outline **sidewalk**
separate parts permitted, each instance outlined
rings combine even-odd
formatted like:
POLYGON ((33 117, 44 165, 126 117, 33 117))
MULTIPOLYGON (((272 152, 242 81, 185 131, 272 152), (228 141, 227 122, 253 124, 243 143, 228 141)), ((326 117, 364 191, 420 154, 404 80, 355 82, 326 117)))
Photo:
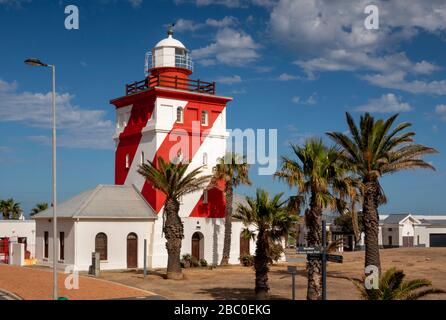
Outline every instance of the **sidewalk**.
MULTIPOLYGON (((52 299, 52 273, 50 269, 38 269, 5 265, 0 265, 0 288, 10 292, 20 297, 25 300, 48 300, 52 299)), ((116 299, 143 298, 158 297, 154 293, 99 279, 92 278, 84 276, 79 276, 79 289, 75 290, 66 290, 64 283, 67 275, 59 272, 58 276, 59 296, 63 296, 71 300, 95 300, 116 299)))

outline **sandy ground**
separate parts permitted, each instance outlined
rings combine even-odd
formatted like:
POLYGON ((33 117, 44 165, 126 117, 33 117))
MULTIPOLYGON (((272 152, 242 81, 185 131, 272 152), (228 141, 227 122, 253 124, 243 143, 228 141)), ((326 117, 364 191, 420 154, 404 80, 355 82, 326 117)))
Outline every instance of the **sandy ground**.
MULTIPOLYGON (((0 265, 0 290, 4 289, 26 300, 47 300, 52 299, 52 273, 50 269, 45 269, 4 265, 0 265)), ((117 299, 154 296, 153 293, 130 287, 120 284, 84 276, 79 277, 79 289, 75 290, 66 290, 64 284, 67 275, 60 273, 58 274, 59 296, 67 297, 71 300, 90 300, 117 299)))
MULTIPOLYGON (((122 272, 102 272, 100 276, 104 279, 114 281, 153 292, 171 299, 253 299, 254 273, 253 268, 238 266, 210 269, 198 268, 185 270, 185 280, 165 280, 163 271, 153 271, 144 279, 141 272, 132 271, 122 272)), ((432 281, 435 287, 446 290, 446 248, 401 248, 381 250, 381 258, 384 271, 393 266, 404 269, 408 279, 419 278, 426 278, 432 281)), ((343 264, 328 263, 328 290, 327 295, 328 299, 360 299, 357 290, 349 278, 362 278, 364 259, 364 252, 345 252, 343 264)), ((272 266, 269 275, 272 298, 277 299, 291 299, 291 276, 286 272, 287 264, 272 266)), ((298 266, 298 274, 296 278, 297 288, 296 293, 297 299, 305 299, 306 293, 306 281, 304 263, 288 263, 298 266)), ((428 296, 427 299, 446 299, 446 294, 428 296)))

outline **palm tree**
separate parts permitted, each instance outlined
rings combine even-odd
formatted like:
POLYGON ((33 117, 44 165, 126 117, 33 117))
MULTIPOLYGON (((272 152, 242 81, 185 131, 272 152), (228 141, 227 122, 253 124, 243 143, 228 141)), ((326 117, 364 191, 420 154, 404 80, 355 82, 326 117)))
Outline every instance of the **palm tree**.
MULTIPOLYGON (((334 147, 330 147, 325 146, 321 139, 312 138, 307 140, 303 147, 291 145, 294 154, 297 158, 296 160, 286 157, 282 157, 282 168, 274 175, 284 181, 291 187, 298 186, 298 193, 295 198, 299 204, 296 207, 305 202, 309 202, 309 206, 305 213, 305 223, 308 229, 307 238, 308 245, 318 247, 322 245, 321 240, 321 219, 323 210, 329 207, 334 208, 336 203, 335 190, 341 195, 346 193, 339 191, 347 187, 346 171, 340 165, 338 152, 334 147)), ((322 269, 321 260, 312 259, 307 261, 308 284, 307 291, 307 299, 312 300, 317 300, 322 299, 322 269)))
POLYGON ((30 216, 33 216, 40 212, 45 210, 48 209, 49 206, 48 203, 44 202, 40 203, 37 203, 35 207, 31 210, 30 216))
POLYGON ((267 299, 269 295, 268 274, 269 270, 268 264, 272 261, 272 252, 273 245, 278 244, 289 231, 293 222, 298 217, 289 214, 285 208, 285 203, 281 201, 282 193, 277 194, 271 199, 266 191, 258 188, 255 198, 246 197, 247 205, 240 204, 234 216, 234 217, 241 220, 247 228, 251 226, 255 228, 256 236, 256 248, 254 260, 255 276, 255 292, 258 299, 267 299))
POLYGON ((226 265, 229 263, 229 259, 231 246, 232 220, 233 210, 233 189, 242 184, 251 185, 251 181, 249 179, 249 164, 247 164, 244 158, 234 153, 228 153, 223 157, 218 160, 216 165, 214 168, 214 180, 219 181, 224 181, 225 185, 226 208, 225 209, 225 228, 223 252, 221 263, 221 265, 226 265))
POLYGON ((438 153, 435 149, 414 143, 415 132, 402 132, 412 125, 406 122, 400 123, 393 130, 392 127, 399 114, 394 115, 386 120, 381 119, 376 120, 369 113, 365 113, 360 119, 359 128, 355 123, 351 115, 346 113, 347 122, 350 132, 350 137, 340 132, 327 133, 342 149, 343 160, 362 180, 363 185, 362 189, 365 236, 365 266, 375 265, 381 271, 378 240, 379 222, 378 206, 385 202, 384 194, 378 179, 385 174, 392 173, 406 169, 425 168, 435 170, 433 166, 420 158, 424 155, 438 153))
POLYGON ((404 281, 405 276, 404 272, 393 267, 385 272, 380 278, 378 289, 366 289, 363 284, 357 281, 353 281, 353 282, 361 293, 361 297, 366 300, 416 300, 429 294, 433 294, 446 293, 444 290, 433 288, 421 290, 418 289, 431 287, 432 285, 431 281, 424 279, 416 279, 409 281, 404 281))
POLYGON ((14 220, 18 220, 22 214, 22 210, 20 204, 21 203, 15 202, 13 198, 9 199, 0 201, 0 208, 4 220, 10 220, 8 219, 14 220))
POLYGON ((204 188, 208 183, 211 177, 209 176, 201 175, 202 171, 202 166, 191 170, 187 173, 189 164, 178 163, 174 162, 165 162, 163 158, 159 157, 157 163, 150 161, 139 166, 138 172, 157 189, 164 193, 166 196, 163 215, 163 229, 166 239, 166 246, 168 254, 167 278, 172 279, 182 279, 182 274, 180 260, 180 256, 182 241, 184 237, 184 229, 183 224, 179 216, 180 202, 181 197, 200 190, 204 188))

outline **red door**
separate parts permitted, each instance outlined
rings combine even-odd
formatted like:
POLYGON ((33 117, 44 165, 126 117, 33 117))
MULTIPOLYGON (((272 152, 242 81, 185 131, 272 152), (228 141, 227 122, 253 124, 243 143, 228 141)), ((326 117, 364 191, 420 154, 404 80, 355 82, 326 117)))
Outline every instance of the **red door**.
POLYGON ((130 233, 127 238, 127 268, 137 268, 138 264, 137 257, 137 241, 138 239, 136 234, 134 233, 130 233))
POLYGON ((240 237, 240 257, 251 254, 250 253, 250 240, 245 238, 242 233, 242 235, 240 237))
POLYGON ((414 237, 412 236, 403 236, 403 247, 413 247, 414 239, 414 237))

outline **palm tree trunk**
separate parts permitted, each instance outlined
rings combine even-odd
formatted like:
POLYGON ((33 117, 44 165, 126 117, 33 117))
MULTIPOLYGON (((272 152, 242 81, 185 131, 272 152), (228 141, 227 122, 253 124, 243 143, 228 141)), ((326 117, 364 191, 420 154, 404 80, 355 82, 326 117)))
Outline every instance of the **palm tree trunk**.
MULTIPOLYGON (((308 229, 307 236, 307 242, 310 247, 321 247, 321 222, 322 208, 318 206, 315 199, 316 195, 312 193, 310 204, 310 208, 306 211, 305 216, 306 224, 308 229)), ((307 300, 322 300, 322 263, 321 259, 307 259, 307 277, 308 281, 307 290, 307 300)))
POLYGON ((183 224, 178 214, 179 210, 179 204, 177 200, 171 198, 167 198, 164 209, 166 215, 166 219, 163 230, 166 238, 166 247, 168 254, 167 277, 169 279, 182 279, 182 272, 180 262, 180 257, 182 241, 184 237, 184 229, 183 224))
POLYGON ((367 181, 365 184, 363 209, 364 219, 365 245, 365 267, 372 265, 378 267, 379 273, 381 273, 381 269, 379 249, 379 224, 378 203, 379 187, 376 181, 367 181))
POLYGON ((360 239, 360 231, 359 227, 358 214, 355 208, 354 204, 353 203, 351 209, 352 227, 354 235, 354 242, 355 248, 358 244, 360 239))
POLYGON ((233 199, 233 187, 231 182, 227 182, 225 189, 226 198, 225 219, 225 226, 224 243, 222 259, 220 264, 223 266, 228 265, 229 261, 231 245, 232 223, 232 213, 233 207, 232 209, 233 199))
POLYGON ((265 236, 265 232, 263 229, 259 229, 259 232, 257 236, 256 247, 256 253, 254 259, 255 277, 255 292, 257 300, 263 300, 269 297, 268 272, 269 272, 268 261, 268 256, 267 252, 268 248, 268 241, 265 236))

